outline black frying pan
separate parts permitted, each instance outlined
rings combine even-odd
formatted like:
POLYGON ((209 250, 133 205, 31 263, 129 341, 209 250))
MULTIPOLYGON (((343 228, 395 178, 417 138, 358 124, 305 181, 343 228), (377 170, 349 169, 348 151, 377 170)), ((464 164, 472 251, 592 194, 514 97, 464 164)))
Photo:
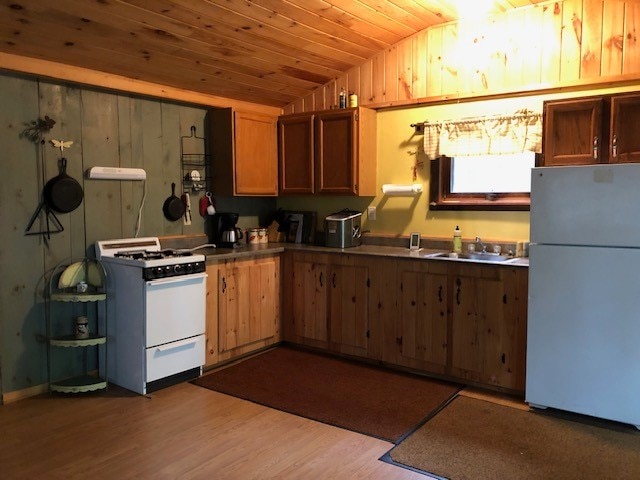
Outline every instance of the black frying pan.
POLYGON ((183 216, 185 212, 185 208, 184 204, 180 198, 175 195, 175 189, 176 183, 171 183, 172 190, 172 194, 165 201, 163 207, 164 217, 171 221, 177 221, 183 216))
POLYGON ((83 190, 80 184, 73 178, 66 174, 66 166, 67 162, 66 158, 60 158, 59 163, 60 174, 48 181, 45 185, 43 191, 44 202, 52 210, 59 213, 68 213, 76 209, 82 201, 83 197, 83 190))

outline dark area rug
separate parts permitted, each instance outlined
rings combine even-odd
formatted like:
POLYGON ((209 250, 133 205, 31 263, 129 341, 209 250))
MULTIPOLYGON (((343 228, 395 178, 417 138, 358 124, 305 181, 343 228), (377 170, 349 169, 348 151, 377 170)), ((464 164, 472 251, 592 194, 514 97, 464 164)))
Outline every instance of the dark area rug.
POLYGON ((387 454, 395 462, 440 477, 456 480, 471 479, 475 480, 492 479, 528 480, 549 479, 575 480, 594 479, 640 479, 640 432, 634 427, 556 411, 526 411, 459 395, 442 410, 387 454))
POLYGON ((280 410, 389 441, 396 442, 415 428, 459 391, 460 385, 376 367, 316 353, 285 347, 279 347, 229 367, 203 376, 191 383, 280 410))

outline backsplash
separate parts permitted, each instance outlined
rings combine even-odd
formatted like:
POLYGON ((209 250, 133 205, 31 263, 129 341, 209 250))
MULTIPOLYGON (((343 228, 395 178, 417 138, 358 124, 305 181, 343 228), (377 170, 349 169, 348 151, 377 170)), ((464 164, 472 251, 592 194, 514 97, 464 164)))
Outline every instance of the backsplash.
MULTIPOLYGON (((408 248, 409 244, 409 235, 389 235, 365 233, 362 237, 363 244, 383 246, 401 247, 408 248)), ((501 253, 521 257, 528 256, 528 242, 506 242, 488 239, 489 240, 483 240, 489 252, 493 252, 494 246, 500 246, 501 253)), ((422 237, 419 245, 423 248, 441 250, 447 251, 452 249, 452 239, 435 237, 422 237)), ((470 244, 475 244, 476 250, 480 251, 480 246, 471 239, 463 239, 462 251, 467 251, 470 244)))

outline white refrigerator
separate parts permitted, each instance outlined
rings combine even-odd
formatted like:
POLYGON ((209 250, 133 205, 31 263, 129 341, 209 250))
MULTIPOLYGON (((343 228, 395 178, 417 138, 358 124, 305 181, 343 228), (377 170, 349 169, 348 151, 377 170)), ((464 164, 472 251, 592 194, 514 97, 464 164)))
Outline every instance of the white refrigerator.
POLYGON ((525 400, 533 407, 544 408, 549 407, 640 426, 640 164, 533 168, 532 173, 527 359, 525 400))

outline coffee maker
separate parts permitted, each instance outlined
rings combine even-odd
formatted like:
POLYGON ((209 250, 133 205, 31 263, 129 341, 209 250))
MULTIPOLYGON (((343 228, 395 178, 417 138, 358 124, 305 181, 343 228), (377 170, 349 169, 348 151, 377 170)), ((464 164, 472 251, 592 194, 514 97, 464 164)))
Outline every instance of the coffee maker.
POLYGON ((239 217, 239 213, 218 213, 207 216, 208 222, 208 234, 210 243, 214 243, 218 248, 233 248, 239 246, 239 240, 243 238, 242 230, 236 226, 239 217))

